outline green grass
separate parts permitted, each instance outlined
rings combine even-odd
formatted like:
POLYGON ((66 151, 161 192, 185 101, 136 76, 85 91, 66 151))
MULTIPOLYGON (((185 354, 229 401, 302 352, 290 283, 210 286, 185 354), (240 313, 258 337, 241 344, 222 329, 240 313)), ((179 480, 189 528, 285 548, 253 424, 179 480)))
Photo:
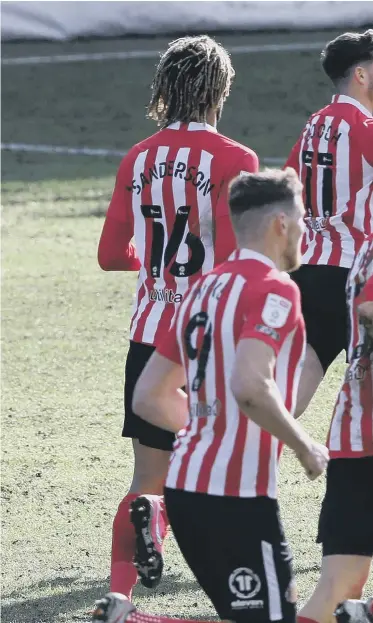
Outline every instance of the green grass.
MULTIPOLYGON (((95 599, 107 590, 112 518, 131 478, 132 458, 130 444, 121 439, 123 365, 128 342, 128 328, 135 283, 135 275, 101 273, 96 262, 96 249, 118 162, 109 159, 18 154, 3 155, 3 290, 2 294, 3 350, 3 513, 2 574, 4 623, 54 622, 84 620, 95 599)), ((54 144, 126 147, 151 131, 150 122, 142 121, 148 82, 154 61, 109 62, 67 66, 3 68, 3 140, 54 144)), ((309 112, 329 98, 329 90, 317 68, 317 54, 237 56, 237 87, 225 112, 224 131, 244 140, 267 156, 285 155, 309 112), (317 74, 317 85, 307 83, 317 74)), ((294 458, 285 452, 281 480, 281 499, 286 530, 294 553, 300 603, 310 594, 318 576, 320 550, 314 543, 319 508, 324 488, 323 479, 309 484, 294 458)), ((147 611, 200 618, 213 615, 212 607, 197 586, 170 537, 167 544, 165 577, 158 589, 150 593, 138 586, 135 592, 136 604, 147 611)), ((319 440, 324 440, 343 369, 342 360, 334 365, 303 422, 319 440)), ((44 44, 5 46, 5 55, 17 55, 142 46, 159 47, 163 41, 137 42, 95 42, 52 46, 44 44)), ((301 37, 328 38, 328 33, 307 33, 301 37)), ((259 41, 258 36, 249 36, 245 42, 259 41)), ((289 40, 289 34, 275 37, 289 40)), ((231 43, 244 43, 240 37, 231 43)), ((372 580, 367 593, 373 593, 372 580)))
MULTIPOLYGON (((126 149, 154 131, 154 123, 145 119, 145 110, 149 97, 149 88, 157 59, 134 60, 3 67, 3 141, 126 149)), ((220 130, 251 146, 263 157, 286 157, 309 114, 324 105, 331 98, 331 89, 319 67, 318 52, 295 52, 244 54, 233 56, 236 75, 231 96, 226 104, 220 130)), ((130 48, 163 49, 167 43, 165 39, 149 40, 79 42, 67 44, 6 44, 2 46, 3 56, 14 56, 119 50, 130 48)), ((224 36, 219 38, 226 45, 238 45, 296 41, 326 41, 335 35, 335 31, 313 33, 224 36)), ((58 177, 74 175, 72 171, 61 167, 58 177)), ((46 170, 37 174, 50 177, 51 173, 46 170)), ((4 160, 7 172, 9 168, 7 155, 4 160)))

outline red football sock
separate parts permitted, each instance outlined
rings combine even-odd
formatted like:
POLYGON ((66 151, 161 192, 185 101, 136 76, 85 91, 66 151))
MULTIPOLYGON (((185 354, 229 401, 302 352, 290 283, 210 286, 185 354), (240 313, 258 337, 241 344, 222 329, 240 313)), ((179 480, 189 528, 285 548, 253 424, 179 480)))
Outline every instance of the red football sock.
POLYGON ((129 614, 126 620, 129 623, 171 623, 169 622, 178 623, 215 623, 212 621, 200 621, 192 619, 182 619, 178 618, 155 615, 135 611, 129 614))
POLYGON ((137 581, 138 574, 136 568, 133 563, 133 559, 135 552, 135 533, 134 528, 130 520, 130 505, 140 494, 130 494, 126 495, 120 503, 113 523, 112 540, 111 567, 110 591, 122 593, 131 599, 132 590, 137 581))
POLYGON ((297 616, 297 623, 319 623, 316 620, 306 617, 301 616, 297 616))
POLYGON ((164 523, 163 527, 164 531, 161 536, 163 540, 166 537, 169 525, 169 521, 168 519, 166 507, 163 496, 161 496, 160 501, 161 511, 161 515, 164 523))

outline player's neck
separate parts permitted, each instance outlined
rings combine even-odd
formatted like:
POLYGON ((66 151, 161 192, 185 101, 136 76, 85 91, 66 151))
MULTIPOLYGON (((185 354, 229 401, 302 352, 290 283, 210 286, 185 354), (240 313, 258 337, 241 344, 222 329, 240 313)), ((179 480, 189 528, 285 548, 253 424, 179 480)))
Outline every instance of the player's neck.
POLYGON ((347 89, 340 92, 340 95, 344 95, 351 98, 356 100, 358 102, 373 114, 373 105, 368 96, 367 96, 356 89, 355 89, 353 85, 348 88, 347 89))
POLYGON ((275 245, 270 245, 265 242, 254 243, 250 242, 251 243, 237 245, 239 249, 246 249, 260 254, 266 257, 272 261, 275 265, 278 270, 283 270, 282 263, 282 257, 278 251, 275 245))
POLYGON ((216 111, 210 110, 209 110, 206 116, 206 122, 211 126, 216 128, 217 124, 217 118, 216 111))

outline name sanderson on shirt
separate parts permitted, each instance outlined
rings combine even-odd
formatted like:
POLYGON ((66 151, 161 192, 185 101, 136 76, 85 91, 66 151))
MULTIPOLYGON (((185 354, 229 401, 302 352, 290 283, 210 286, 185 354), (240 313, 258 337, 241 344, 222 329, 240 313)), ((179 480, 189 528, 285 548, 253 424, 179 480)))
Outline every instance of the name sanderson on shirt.
POLYGON ((167 177, 172 177, 181 179, 186 182, 190 182, 205 196, 211 192, 215 185, 211 182, 211 178, 207 178, 204 172, 195 166, 187 166, 186 162, 180 161, 169 160, 153 165, 140 174, 138 178, 133 178, 131 186, 126 186, 126 190, 133 193, 140 194, 147 185, 151 185, 153 181, 167 177))

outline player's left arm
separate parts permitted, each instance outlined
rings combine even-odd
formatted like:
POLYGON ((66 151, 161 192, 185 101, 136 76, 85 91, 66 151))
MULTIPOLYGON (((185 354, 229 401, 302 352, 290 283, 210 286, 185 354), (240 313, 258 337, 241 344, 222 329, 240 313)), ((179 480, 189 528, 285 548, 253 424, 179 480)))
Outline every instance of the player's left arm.
POLYGON ((135 248, 131 241, 134 234, 133 216, 131 206, 131 193, 128 189, 129 183, 129 160, 127 155, 122 161, 117 174, 115 186, 110 204, 107 213, 100 239, 98 250, 98 262, 101 268, 106 271, 138 271, 141 266, 140 262, 137 256, 135 248))
POLYGON ((214 216, 215 246, 215 265, 222 263, 226 260, 236 247, 236 242, 232 226, 229 212, 228 195, 229 184, 237 177, 241 174, 248 173, 257 173, 259 170, 259 160, 257 154, 253 151, 248 149, 246 152, 241 152, 239 157, 235 162, 227 177, 228 182, 222 192, 218 200, 214 216))
POLYGON ((300 168, 299 164, 300 152, 304 132, 303 131, 298 140, 293 147, 283 168, 284 169, 289 167, 294 169, 299 176, 300 172, 300 168))
POLYGON ((363 158, 367 161, 370 166, 373 166, 373 118, 371 119, 367 119, 363 122, 357 125, 353 128, 352 137, 359 147, 361 151, 363 158))
POLYGON ((188 420, 188 405, 186 393, 180 388, 184 386, 186 381, 184 369, 181 363, 181 358, 176 336, 176 320, 167 338, 160 344, 147 363, 135 387, 133 401, 133 411, 148 423, 177 434, 186 425, 188 420))
MULTIPOLYGON (((328 454, 326 448, 314 442, 300 424, 290 413, 275 379, 275 371, 278 355, 285 342, 297 328, 300 321, 300 296, 295 284, 274 284, 270 289, 260 294, 253 300, 252 292, 245 293, 247 298, 251 298, 250 306, 244 315, 245 319, 238 342, 231 380, 231 389, 241 411, 262 428, 289 446, 295 453, 311 479, 316 478, 325 468, 328 454)), ((286 365, 297 365, 289 361, 286 365)))

